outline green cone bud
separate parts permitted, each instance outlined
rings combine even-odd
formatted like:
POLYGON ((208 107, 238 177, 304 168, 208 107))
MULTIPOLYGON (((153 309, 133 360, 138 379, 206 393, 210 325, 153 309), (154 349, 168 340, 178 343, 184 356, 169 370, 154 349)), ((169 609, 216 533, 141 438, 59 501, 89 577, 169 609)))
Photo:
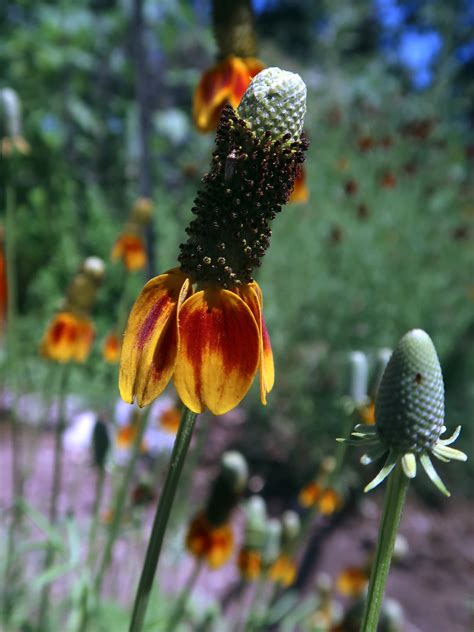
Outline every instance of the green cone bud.
POLYGON ((253 131, 259 136, 268 131, 273 139, 283 138, 286 134, 290 135, 291 140, 298 140, 301 134, 306 110, 306 85, 298 74, 272 67, 263 70, 252 80, 243 97, 237 111, 238 115, 250 124, 253 131))
POLYGON ((444 420, 444 387, 440 363, 434 346, 427 333, 419 329, 414 329, 401 338, 384 371, 379 388, 375 406, 377 430, 384 444, 398 453, 419 453, 434 446, 440 437, 444 420))
POLYGON ((282 524, 282 548, 286 548, 286 547, 291 545, 299 535, 301 531, 301 521, 299 516, 294 510, 288 510, 283 513, 281 520, 282 524))
POLYGON ((349 354, 350 378, 349 390, 351 398, 356 405, 360 405, 365 404, 367 399, 368 383, 369 367, 367 355, 360 351, 354 351, 349 354))

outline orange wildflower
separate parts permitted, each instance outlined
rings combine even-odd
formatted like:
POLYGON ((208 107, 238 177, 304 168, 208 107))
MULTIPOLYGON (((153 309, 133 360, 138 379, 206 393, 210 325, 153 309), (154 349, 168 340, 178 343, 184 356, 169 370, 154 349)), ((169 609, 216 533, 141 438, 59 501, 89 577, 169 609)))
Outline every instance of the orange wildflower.
POLYGON ((294 187, 289 199, 289 203, 307 203, 309 199, 309 189, 306 180, 306 171, 302 168, 298 176, 296 177, 294 187))
POLYGON ((95 330, 92 322, 88 317, 77 314, 71 311, 63 311, 56 314, 48 326, 41 343, 41 352, 44 357, 48 359, 60 362, 68 362, 70 361, 83 362, 88 358, 95 335, 95 330))
POLYGON ((111 255, 111 260, 114 261, 122 260, 128 271, 134 271, 145 268, 147 261, 147 257, 145 245, 142 238, 138 235, 133 233, 123 233, 114 244, 111 255))
POLYGON ((330 487, 324 489, 319 483, 312 481, 302 488, 299 494, 298 499, 299 504, 304 508, 308 508, 312 506, 316 506, 320 512, 325 515, 329 515, 337 511, 342 505, 343 500, 340 494, 330 487))
POLYGON ((273 582, 278 583, 285 587, 289 587, 294 583, 296 576, 296 566, 294 562, 288 554, 282 553, 272 565, 269 570, 269 577, 273 582))
POLYGON ((298 502, 303 508, 308 508, 314 505, 320 497, 322 489, 320 485, 314 481, 312 481, 304 486, 301 490, 298 496, 298 502))
POLYGON ((369 580, 369 576, 366 569, 358 567, 348 567, 339 574, 336 581, 337 588, 341 594, 347 597, 352 597, 352 598, 361 596, 367 585, 369 580))
POLYGON ((119 449, 126 449, 130 448, 134 441, 137 433, 137 423, 133 422, 132 423, 122 426, 118 429, 115 439, 116 444, 119 449))
POLYGON ((362 423, 370 425, 375 425, 375 401, 371 400, 369 404, 361 406, 357 409, 358 414, 362 423))
MULTIPOLYGON (((223 414, 237 406, 249 390, 258 371, 260 375, 260 394, 263 405, 275 382, 272 350, 263 314, 262 290, 252 277, 253 269, 259 265, 270 242, 270 223, 288 198, 307 145, 300 137, 302 124, 301 107, 296 132, 284 134, 284 140, 273 139, 263 130, 254 131, 230 106, 226 106, 218 131, 211 172, 203 178, 204 188, 199 192, 192 210, 196 216, 187 229, 188 241, 180 246, 180 266, 150 280, 143 289, 132 309, 124 336, 119 383, 121 398, 130 403, 136 398, 138 406, 145 406, 161 394, 171 379, 184 405, 196 414, 208 409, 215 415, 223 414)), ((267 69, 252 83, 270 85, 270 77, 284 73, 280 90, 294 90, 293 81, 303 91, 304 85, 300 78, 276 69, 267 69)), ((246 102, 245 97, 241 105, 248 117, 253 116, 254 101, 246 102)), ((280 128, 287 124, 286 119, 279 122, 280 128)))
POLYGON ((104 359, 107 363, 114 364, 118 363, 120 358, 121 346, 121 341, 119 337, 115 331, 111 331, 106 337, 103 344, 102 349, 102 354, 104 359))
POLYGON ((262 557, 261 552, 253 548, 243 547, 239 553, 237 563, 238 567, 243 579, 247 581, 254 581, 260 577, 262 570, 262 557))
POLYGON ((331 488, 327 488, 327 489, 323 491, 318 501, 318 508, 321 513, 325 515, 330 515, 334 513, 340 509, 342 505, 343 501, 342 497, 338 492, 331 488))
POLYGON ((228 523, 218 526, 213 526, 205 516, 204 512, 200 512, 195 517, 190 524, 186 538, 186 547, 189 552, 197 558, 205 560, 211 568, 216 569, 226 563, 230 558, 234 549, 234 538, 232 530, 228 523))
POLYGON ((159 419, 159 423, 162 429, 172 434, 176 434, 177 431, 180 424, 181 414, 178 408, 173 407, 163 411, 159 419))
POLYGON ((252 78, 265 67, 261 61, 254 57, 239 57, 231 55, 226 57, 204 73, 199 82, 194 95, 193 104, 193 118, 199 131, 208 132, 216 128, 223 108, 228 103, 235 109, 239 104, 252 78))

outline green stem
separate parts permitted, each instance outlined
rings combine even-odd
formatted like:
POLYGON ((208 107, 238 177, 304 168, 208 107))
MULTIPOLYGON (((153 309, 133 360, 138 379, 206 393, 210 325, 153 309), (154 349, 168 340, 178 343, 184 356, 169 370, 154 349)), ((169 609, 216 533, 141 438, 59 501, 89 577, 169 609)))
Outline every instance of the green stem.
MULTIPOLYGON (((52 489, 48 516, 50 524, 54 526, 57 522, 58 514, 58 504, 61 493, 63 478, 63 438, 65 427, 65 409, 66 393, 70 367, 67 365, 62 368, 61 375, 58 408, 58 418, 55 431, 53 474, 52 489)), ((46 584, 42 590, 38 620, 38 626, 41 631, 46 621, 49 607, 49 600, 51 584, 46 584)), ((46 570, 53 564, 55 552, 53 544, 49 544, 47 548, 44 563, 44 570, 46 570)))
POLYGON ((96 535, 100 517, 100 512, 102 501, 105 477, 105 467, 98 467, 96 482, 94 504, 92 520, 89 533, 87 552, 87 562, 88 566, 92 566, 94 556, 96 535))
POLYGON ((95 595, 100 595, 102 588, 103 579, 111 561, 113 549, 118 535, 127 496, 134 473, 137 461, 140 454, 150 409, 140 416, 139 424, 132 449, 132 450, 123 479, 116 496, 113 508, 113 515, 108 534, 100 566, 94 582, 95 595))
POLYGON ((140 632, 143 626, 151 590, 159 560, 161 549, 166 528, 175 496, 177 487, 191 439, 197 415, 185 407, 174 445, 166 478, 155 516, 137 592, 129 632, 140 632))
POLYGON ((399 462, 389 478, 379 530, 377 546, 372 568, 361 628, 362 632, 376 632, 378 624, 386 582, 390 567, 392 555, 409 484, 409 479, 404 473, 399 462))
POLYGON ((181 592, 167 623, 165 630, 165 632, 173 632, 175 631, 185 612, 187 603, 202 568, 202 559, 196 559, 193 570, 181 592))
MULTIPOLYGON (((104 467, 99 467, 97 473, 93 514, 91 525, 89 533, 87 552, 87 567, 92 569, 95 549, 95 542, 100 515, 104 487, 105 475, 105 471, 104 467)), ((77 628, 78 632, 85 632, 87 627, 89 606, 89 587, 86 583, 83 588, 80 601, 80 608, 81 614, 77 628)))
POLYGON ((10 597, 14 592, 12 588, 16 582, 13 566, 13 561, 15 550, 15 536, 21 522, 21 508, 19 504, 19 500, 23 492, 23 476, 21 468, 21 439, 16 412, 16 324, 15 320, 17 308, 16 261, 15 232, 15 192, 13 186, 7 182, 5 192, 5 246, 7 293, 7 317, 6 336, 7 368, 13 393, 13 403, 10 415, 11 446, 12 488, 12 518, 10 522, 7 539, 7 552, 5 570, 5 586, 10 588, 4 592, 3 612, 8 620, 10 610, 10 597))

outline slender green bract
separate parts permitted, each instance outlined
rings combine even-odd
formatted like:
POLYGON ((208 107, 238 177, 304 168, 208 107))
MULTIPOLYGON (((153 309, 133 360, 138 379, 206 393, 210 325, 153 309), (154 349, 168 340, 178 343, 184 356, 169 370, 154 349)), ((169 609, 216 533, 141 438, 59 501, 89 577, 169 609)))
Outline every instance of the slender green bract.
POLYGON ((377 546, 371 572, 368 591, 361 628, 361 632, 376 632, 387 578, 389 571, 396 537, 405 501, 410 479, 404 473, 400 461, 393 471, 389 478, 379 530, 377 546))
POLYGON ((165 532, 170 515, 180 477, 193 432, 197 415, 185 407, 176 438, 166 478, 156 513, 135 600, 129 632, 138 632, 142 630, 151 591, 160 555, 165 532))

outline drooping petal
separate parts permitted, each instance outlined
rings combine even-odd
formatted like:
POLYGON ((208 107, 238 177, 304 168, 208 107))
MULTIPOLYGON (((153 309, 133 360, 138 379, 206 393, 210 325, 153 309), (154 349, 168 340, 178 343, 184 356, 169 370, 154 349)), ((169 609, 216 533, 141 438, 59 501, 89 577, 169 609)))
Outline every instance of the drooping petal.
POLYGON ((260 339, 260 390, 261 400, 264 405, 266 404, 266 395, 272 390, 274 383, 274 365, 273 356, 270 339, 263 314, 263 298, 261 289, 255 281, 247 285, 244 285, 237 290, 238 294, 251 310, 259 327, 260 339))
POLYGON ((180 301, 184 300, 189 291, 189 279, 178 269, 174 269, 150 280, 144 287, 132 309, 124 336, 121 358, 119 384, 120 393, 123 400, 131 404, 136 396, 139 406, 146 406, 162 392, 170 380, 175 364, 177 349, 177 312, 180 301))
POLYGON ((230 56, 221 61, 203 74, 194 94, 193 107, 193 118, 198 129, 203 132, 207 132, 216 128, 222 108, 228 103, 235 109, 238 105, 253 76, 263 69, 263 64, 254 58, 245 59, 234 56, 230 56))
POLYGON ((80 317, 77 321, 77 341, 74 355, 74 359, 78 362, 85 362, 90 353, 95 336, 95 329, 91 320, 86 317, 80 317))
POLYGON ((257 324, 251 311, 241 298, 228 290, 209 288, 198 292, 186 300, 181 307, 179 314, 179 348, 174 375, 174 383, 182 401, 192 412, 201 413, 207 408, 214 414, 222 414, 237 406, 250 388, 258 367, 260 355, 259 332, 257 324))

